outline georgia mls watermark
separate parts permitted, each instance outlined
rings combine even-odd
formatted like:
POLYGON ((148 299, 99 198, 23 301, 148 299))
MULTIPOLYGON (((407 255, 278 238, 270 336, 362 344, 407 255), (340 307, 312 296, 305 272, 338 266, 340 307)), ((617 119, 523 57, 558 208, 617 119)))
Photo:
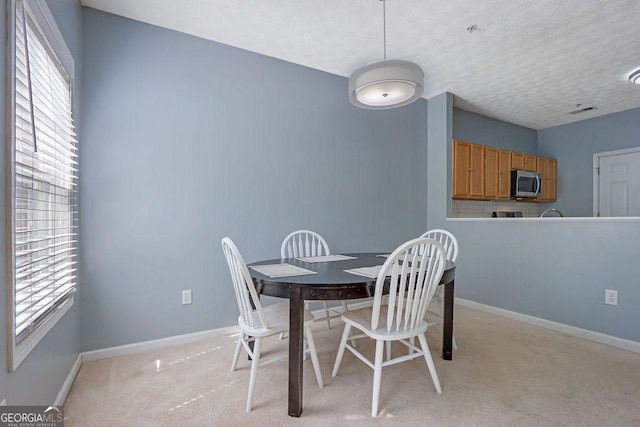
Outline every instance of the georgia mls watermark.
POLYGON ((63 427, 64 423, 63 406, 0 406, 0 427, 63 427))

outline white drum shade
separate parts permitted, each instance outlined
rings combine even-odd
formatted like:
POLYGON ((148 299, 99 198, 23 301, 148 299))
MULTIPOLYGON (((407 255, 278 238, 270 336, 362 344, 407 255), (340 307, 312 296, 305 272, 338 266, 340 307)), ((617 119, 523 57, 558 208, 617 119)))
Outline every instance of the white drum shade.
POLYGON ((408 61, 400 60, 386 60, 363 67, 354 72, 349 79, 349 99, 352 104, 358 107, 368 109, 386 109, 400 107, 415 101, 423 94, 424 74, 420 66, 408 61))

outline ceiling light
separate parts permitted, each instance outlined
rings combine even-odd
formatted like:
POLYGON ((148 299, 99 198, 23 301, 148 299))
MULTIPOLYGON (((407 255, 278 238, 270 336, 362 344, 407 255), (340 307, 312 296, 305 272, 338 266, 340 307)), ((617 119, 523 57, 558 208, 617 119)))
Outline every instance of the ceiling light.
POLYGON ((420 66, 412 62, 401 60, 386 60, 386 13, 385 0, 381 0, 383 5, 384 60, 376 63, 365 66, 355 71, 349 78, 349 99, 352 104, 358 107, 368 109, 385 109, 394 108, 406 105, 415 101, 423 94, 424 74, 420 66))
POLYGON ((631 83, 640 84, 640 69, 638 69, 630 74, 628 79, 631 83))

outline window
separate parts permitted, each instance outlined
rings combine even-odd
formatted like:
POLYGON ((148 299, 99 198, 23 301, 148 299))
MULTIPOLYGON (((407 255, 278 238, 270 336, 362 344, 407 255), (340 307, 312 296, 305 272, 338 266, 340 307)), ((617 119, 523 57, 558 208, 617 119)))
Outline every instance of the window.
POLYGON ((12 41, 9 54, 11 79, 12 113, 10 165, 9 169, 11 186, 9 206, 12 229, 10 237, 11 257, 8 285, 12 287, 9 313, 11 329, 9 352, 9 368, 12 372, 73 304, 73 295, 76 289, 77 251, 77 171, 78 149, 72 121, 72 100, 73 60, 44 1, 40 0, 16 0, 9 14, 12 41))

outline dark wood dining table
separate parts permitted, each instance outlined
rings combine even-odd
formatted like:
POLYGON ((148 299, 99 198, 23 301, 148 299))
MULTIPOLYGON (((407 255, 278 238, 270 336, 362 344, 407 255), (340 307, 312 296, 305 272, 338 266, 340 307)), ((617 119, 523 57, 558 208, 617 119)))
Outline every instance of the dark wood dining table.
MULTIPOLYGON (((376 279, 345 272, 344 270, 383 264, 386 259, 383 251, 375 253, 356 253, 344 254, 355 258, 345 260, 322 262, 305 262, 295 258, 266 260, 252 263, 249 266, 285 263, 314 271, 314 274, 279 277, 270 277, 249 268, 250 273, 259 294, 289 299, 290 304, 289 347, 289 368, 288 415, 298 417, 302 414, 303 392, 303 336, 304 300, 346 300, 373 297, 376 279)), ((448 261, 441 282, 444 287, 444 298, 442 358, 446 360, 452 360, 453 314, 455 264, 448 261)))

